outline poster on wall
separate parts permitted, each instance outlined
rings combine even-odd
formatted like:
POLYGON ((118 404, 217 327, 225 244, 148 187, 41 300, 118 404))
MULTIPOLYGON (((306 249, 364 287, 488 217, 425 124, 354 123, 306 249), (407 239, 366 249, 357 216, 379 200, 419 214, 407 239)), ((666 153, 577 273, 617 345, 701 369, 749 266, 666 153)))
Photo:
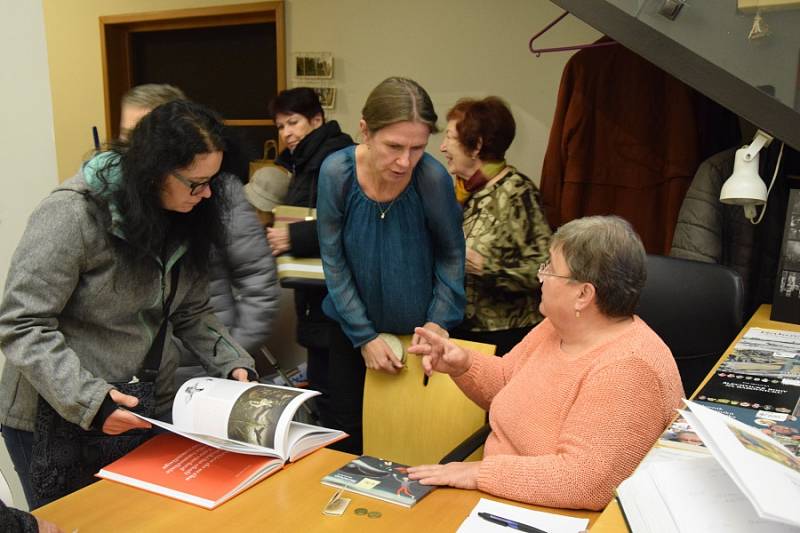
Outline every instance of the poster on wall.
POLYGON ((800 189, 793 189, 790 191, 778 270, 776 275, 771 316, 771 320, 800 324, 800 189))

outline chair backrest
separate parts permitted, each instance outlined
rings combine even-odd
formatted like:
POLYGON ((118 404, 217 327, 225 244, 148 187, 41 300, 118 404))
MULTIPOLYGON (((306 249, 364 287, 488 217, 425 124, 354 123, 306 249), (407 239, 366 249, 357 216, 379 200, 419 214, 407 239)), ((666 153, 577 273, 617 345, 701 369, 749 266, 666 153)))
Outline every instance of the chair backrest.
MULTIPOLYGON (((466 397, 448 375, 434 374, 425 386, 421 358, 408 353, 406 360, 406 366, 398 376, 367 369, 364 392, 363 413, 363 453, 407 464, 434 464, 485 423, 486 412, 466 397)), ((459 340, 454 341, 460 345, 491 356, 496 348, 492 345, 459 340)), ((411 336, 400 336, 404 351, 410 345, 411 336)))
POLYGON ((743 322, 743 287, 741 277, 736 271, 721 265, 654 255, 647 255, 647 280, 636 312, 663 340, 670 348, 675 358, 687 397, 696 389, 741 329, 743 322))

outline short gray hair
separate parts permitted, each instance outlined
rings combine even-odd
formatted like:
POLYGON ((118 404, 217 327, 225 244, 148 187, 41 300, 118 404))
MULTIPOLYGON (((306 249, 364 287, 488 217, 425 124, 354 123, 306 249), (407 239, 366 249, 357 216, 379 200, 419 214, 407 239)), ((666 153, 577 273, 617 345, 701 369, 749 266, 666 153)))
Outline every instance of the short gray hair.
POLYGON ((181 89, 169 84, 142 84, 131 88, 124 94, 121 101, 122 105, 127 105, 149 109, 153 109, 165 103, 177 100, 187 100, 186 96, 181 89))
POLYGON ((390 77, 383 81, 371 91, 362 110, 362 117, 368 129, 372 134, 387 126, 403 121, 418 122, 427 125, 431 133, 438 133, 438 128, 436 124, 438 118, 431 99, 427 92, 416 82, 408 78, 390 77))
POLYGON ((638 303, 639 297, 647 276, 645 249, 639 236, 627 221, 617 216, 591 216, 571 221, 559 228, 552 238, 551 247, 561 252, 574 279, 590 283, 595 287, 598 309, 607 316, 619 317, 632 315, 638 303))

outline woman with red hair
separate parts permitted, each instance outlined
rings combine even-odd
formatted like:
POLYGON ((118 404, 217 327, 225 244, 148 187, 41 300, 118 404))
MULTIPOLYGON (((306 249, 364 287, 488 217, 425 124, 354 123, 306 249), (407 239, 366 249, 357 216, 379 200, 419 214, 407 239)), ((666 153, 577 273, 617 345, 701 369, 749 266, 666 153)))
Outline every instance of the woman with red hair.
POLYGON ((540 286, 537 276, 539 266, 547 261, 551 232, 540 206, 539 192, 533 181, 506 163, 505 154, 515 135, 515 121, 507 105, 499 98, 491 96, 481 100, 461 99, 447 114, 447 131, 440 149, 445 155, 449 172, 457 178, 457 195, 463 206, 463 227, 466 239, 466 264, 465 287, 467 300, 464 321, 452 336, 495 345, 498 356, 508 352, 543 318, 538 310, 540 286))

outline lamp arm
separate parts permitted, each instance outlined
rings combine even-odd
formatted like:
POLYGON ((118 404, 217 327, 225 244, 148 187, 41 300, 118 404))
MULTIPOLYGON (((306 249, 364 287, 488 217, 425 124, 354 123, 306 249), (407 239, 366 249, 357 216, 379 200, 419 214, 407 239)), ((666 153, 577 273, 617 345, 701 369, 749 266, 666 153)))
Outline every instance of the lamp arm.
POLYGON ((745 160, 749 162, 755 157, 762 148, 769 146, 773 139, 773 137, 765 132, 759 129, 755 135, 752 142, 747 147, 744 156, 745 160))

